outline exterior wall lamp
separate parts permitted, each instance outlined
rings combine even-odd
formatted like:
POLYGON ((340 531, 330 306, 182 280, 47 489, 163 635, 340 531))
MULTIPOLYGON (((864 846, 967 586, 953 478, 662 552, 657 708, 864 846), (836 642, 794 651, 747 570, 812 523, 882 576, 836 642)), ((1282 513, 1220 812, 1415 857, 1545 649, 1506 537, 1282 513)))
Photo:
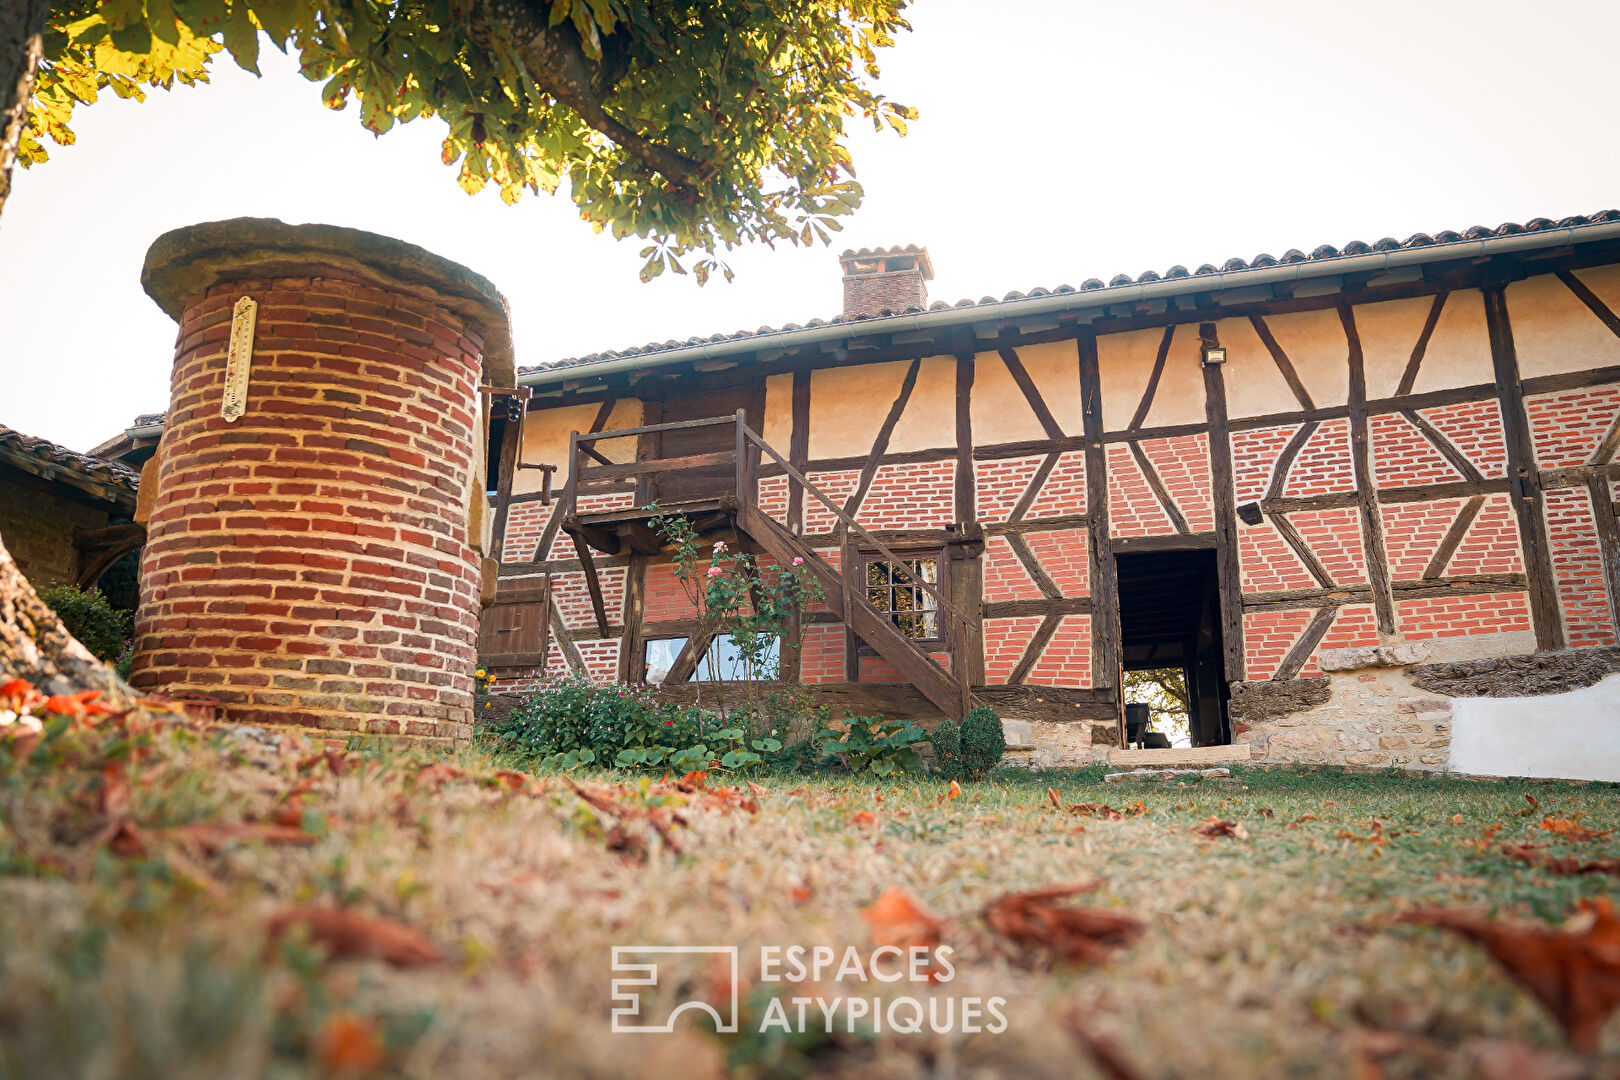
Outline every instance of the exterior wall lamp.
POLYGON ((1226 347, 1217 345, 1206 345, 1203 350, 1202 361, 1204 365, 1223 365, 1226 361, 1226 347))

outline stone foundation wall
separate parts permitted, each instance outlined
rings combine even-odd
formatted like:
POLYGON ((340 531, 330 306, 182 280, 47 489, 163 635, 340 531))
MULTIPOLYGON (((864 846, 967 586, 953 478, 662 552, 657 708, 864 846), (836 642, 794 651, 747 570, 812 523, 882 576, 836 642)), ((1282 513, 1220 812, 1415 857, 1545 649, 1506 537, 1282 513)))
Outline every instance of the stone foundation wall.
POLYGON ((1321 704, 1249 724, 1235 723, 1244 730, 1234 738, 1251 746, 1251 758, 1257 762, 1343 765, 1361 767, 1395 766, 1409 769, 1444 770, 1448 764, 1452 706, 1449 698, 1415 689, 1400 669, 1386 668, 1333 674, 1324 678, 1329 698, 1321 704))

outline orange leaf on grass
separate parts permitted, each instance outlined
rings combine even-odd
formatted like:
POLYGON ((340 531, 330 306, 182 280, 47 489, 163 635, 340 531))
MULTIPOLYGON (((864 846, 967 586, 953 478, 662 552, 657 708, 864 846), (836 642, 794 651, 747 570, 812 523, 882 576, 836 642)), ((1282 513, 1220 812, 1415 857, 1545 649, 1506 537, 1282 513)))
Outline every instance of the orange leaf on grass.
POLYGON ((1243 825, 1236 821, 1220 819, 1211 816, 1201 823, 1193 827, 1190 831, 1194 834, 1207 839, 1223 837, 1239 839, 1247 839, 1249 834, 1243 825))
POLYGON ((494 779, 510 790, 522 790, 527 784, 530 778, 527 774, 513 770, 501 769, 494 774, 494 779))
POLYGON ((1534 846, 1527 844, 1503 845, 1500 849, 1504 855, 1532 865, 1556 875, 1610 874, 1620 876, 1620 859, 1613 858, 1589 860, 1582 860, 1570 858, 1557 858, 1543 853, 1534 846))
POLYGON ((237 823, 214 821, 204 821, 176 827, 166 832, 185 844, 207 854, 214 854, 233 843, 262 843, 274 846, 311 846, 316 838, 299 827, 268 823, 237 823))
POLYGON ((395 967, 416 967, 434 965, 443 960, 439 950, 427 937, 411 927, 391 919, 365 916, 342 908, 311 906, 284 909, 270 917, 266 924, 267 935, 273 940, 279 939, 294 927, 307 927, 311 940, 324 947, 332 959, 380 959, 395 967))
POLYGON ((123 761, 121 761, 103 768, 99 800, 101 813, 110 818, 124 817, 129 813, 132 797, 123 761))
POLYGON ((54 695, 45 699, 40 707, 42 711, 71 717, 76 720, 82 721, 90 717, 99 717, 111 714, 114 710, 97 700, 102 696, 102 690, 89 690, 70 695, 54 695))
POLYGON ((462 778, 466 775, 462 769, 443 763, 435 763, 424 767, 418 771, 415 777, 415 786, 432 791, 440 790, 448 781, 462 778))
POLYGON ((1597 831, 1588 829, 1582 826, 1574 819, 1546 816, 1538 827, 1560 837, 1575 842, 1584 842, 1602 838, 1611 834, 1607 831, 1597 831))
POLYGON ((360 1073, 374 1071, 384 1064, 386 1055, 380 1034, 375 1023, 370 1019, 346 1012, 336 1012, 327 1018, 315 1040, 316 1057, 324 1067, 335 1072, 347 1072, 360 1073))
POLYGON ((904 890, 896 886, 891 886, 883 892, 873 904, 861 910, 861 917, 868 924, 874 943, 880 946, 891 946, 905 950, 916 948, 932 948, 939 944, 943 922, 924 908, 904 890))
POLYGON ((1443 927, 1484 946, 1515 980, 1543 1005, 1565 1031, 1572 1046, 1583 1053, 1595 1051, 1602 1024, 1620 1002, 1620 922, 1608 897, 1580 900, 1576 917, 1562 929, 1539 924, 1515 924, 1495 922, 1468 912, 1444 908, 1422 908, 1399 915, 1394 921, 1443 927))
POLYGON ((20 678, 14 678, 0 685, 0 708, 20 713, 28 712, 45 702, 45 697, 33 685, 20 678))
POLYGON ((1141 1080, 1142 1074, 1109 1037, 1091 1031, 1079 1006, 1075 1006, 1065 1014, 1065 1023, 1070 1033, 1089 1056, 1101 1074, 1109 1080, 1141 1080))
POLYGON ((1059 901, 1101 888, 1101 881, 1086 884, 1058 886, 1002 896, 986 907, 982 915, 992 930, 1026 950, 1050 954, 1054 960, 1069 963, 1103 964, 1113 948, 1127 944, 1139 937, 1145 928, 1142 920, 1132 914, 1060 904, 1059 901))
POLYGON ((867 827, 875 825, 877 821, 876 815, 869 811, 860 811, 852 816, 851 821, 855 825, 863 827, 867 827))

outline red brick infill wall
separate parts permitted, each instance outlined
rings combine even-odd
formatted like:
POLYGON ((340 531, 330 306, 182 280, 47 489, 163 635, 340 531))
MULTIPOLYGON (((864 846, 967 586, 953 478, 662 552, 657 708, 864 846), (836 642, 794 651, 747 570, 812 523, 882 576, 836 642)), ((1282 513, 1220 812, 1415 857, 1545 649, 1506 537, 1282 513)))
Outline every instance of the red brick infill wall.
POLYGON ((231 720, 300 725, 333 731, 460 738, 470 735, 479 602, 479 538, 468 535, 480 420, 479 391, 489 318, 412 280, 391 283, 382 258, 360 267, 328 252, 297 250, 306 228, 281 229, 272 239, 290 274, 248 249, 239 263, 218 257, 213 282, 179 297, 147 283, 156 298, 181 304, 170 404, 143 562, 134 685, 215 697, 231 720), (244 295, 259 303, 247 404, 242 418, 229 423, 220 415, 233 306, 244 295))

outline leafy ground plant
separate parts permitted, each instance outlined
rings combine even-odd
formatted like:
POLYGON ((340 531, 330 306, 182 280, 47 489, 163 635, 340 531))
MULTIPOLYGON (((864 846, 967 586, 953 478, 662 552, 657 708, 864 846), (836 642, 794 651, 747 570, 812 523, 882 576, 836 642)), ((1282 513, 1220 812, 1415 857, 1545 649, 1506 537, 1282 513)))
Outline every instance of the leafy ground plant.
MULTIPOLYGON (((160 1077, 389 1075, 500 1078, 535 1075, 618 1076, 631 1052, 639 1072, 662 1077, 931 1076, 1455 1077, 1612 1075, 1620 1050, 1620 1021, 1557 1015, 1483 947, 1438 926, 1504 925, 1564 949, 1607 941, 1598 914, 1616 879, 1599 868, 1619 854, 1620 802, 1609 787, 1249 769, 1224 782, 1204 779, 1104 784, 1098 771, 1005 776, 946 792, 920 778, 845 774, 727 779, 700 772, 626 779, 586 768, 541 778, 476 749, 449 754, 389 745, 357 752, 299 734, 98 711, 94 700, 43 702, 12 692, 0 769, 0 1075, 160 1077), (759 949, 796 944, 867 950, 891 941, 949 944, 953 971, 930 994, 1007 998, 1005 1032, 911 1036, 864 1022, 788 1037, 760 1033, 758 1017, 782 992, 874 999, 894 988, 852 975, 790 989, 759 980, 759 949), (738 946, 742 1030, 725 1036, 682 1021, 669 1036, 610 1036, 610 950, 634 943, 738 946), (1208 836, 1196 829, 1211 818, 1243 825, 1208 836)), ((703 968, 647 995, 649 1009, 730 989, 721 974, 703 968)), ((1569 969, 1574 980, 1604 973, 1588 948, 1569 969)))

